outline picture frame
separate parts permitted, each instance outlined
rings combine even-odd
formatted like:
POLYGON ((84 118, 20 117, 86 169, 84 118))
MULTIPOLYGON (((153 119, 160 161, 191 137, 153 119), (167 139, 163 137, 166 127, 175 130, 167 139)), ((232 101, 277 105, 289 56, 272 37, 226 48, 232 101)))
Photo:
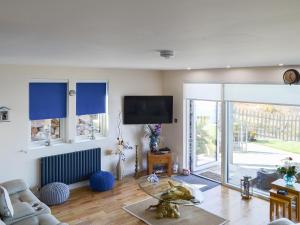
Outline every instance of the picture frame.
POLYGON ((9 114, 10 108, 6 107, 0 107, 0 122, 10 122, 10 116, 9 114))

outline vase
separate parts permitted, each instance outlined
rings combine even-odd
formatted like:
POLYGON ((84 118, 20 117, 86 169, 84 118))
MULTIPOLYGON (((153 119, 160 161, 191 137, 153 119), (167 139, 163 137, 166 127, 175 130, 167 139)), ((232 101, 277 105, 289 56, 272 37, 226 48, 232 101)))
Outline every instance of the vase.
POLYGON ((119 155, 119 159, 118 161, 116 171, 117 169, 117 180, 121 181, 123 179, 124 175, 124 162, 121 156, 122 155, 119 155))
POLYGON ((159 138, 155 136, 150 136, 150 141, 149 145, 151 152, 155 152, 159 150, 159 138))
POLYGON ((283 178, 284 180, 286 185, 289 186, 294 186, 294 184, 295 184, 297 180, 295 176, 290 176, 286 174, 286 176, 285 174, 283 178))

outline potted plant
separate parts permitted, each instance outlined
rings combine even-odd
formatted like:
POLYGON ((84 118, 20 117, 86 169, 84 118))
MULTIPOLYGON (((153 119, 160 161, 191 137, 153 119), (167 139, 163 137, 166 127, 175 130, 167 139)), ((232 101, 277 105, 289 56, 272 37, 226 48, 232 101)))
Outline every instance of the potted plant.
POLYGON ((296 178, 297 170, 296 166, 291 157, 289 157, 283 160, 284 164, 284 166, 280 167, 277 168, 277 172, 284 176, 283 177, 283 178, 287 186, 292 186, 296 183, 297 179, 296 178))

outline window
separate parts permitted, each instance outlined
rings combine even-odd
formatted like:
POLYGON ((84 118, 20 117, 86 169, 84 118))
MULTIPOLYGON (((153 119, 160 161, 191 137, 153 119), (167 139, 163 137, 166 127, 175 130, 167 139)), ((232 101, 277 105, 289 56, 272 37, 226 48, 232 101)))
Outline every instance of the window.
POLYGON ((34 142, 43 141, 47 141, 50 139, 54 141, 62 141, 62 136, 61 131, 62 123, 61 119, 57 118, 53 119, 39 120, 35 120, 31 121, 31 141, 34 142))
POLYGON ((107 87, 106 83, 77 83, 76 88, 76 110, 77 120, 76 127, 77 139, 94 139, 97 137, 103 137, 107 135, 107 87))
POLYGON ((31 125, 31 146, 50 145, 53 143, 62 142, 64 138, 64 118, 66 117, 66 113, 67 83, 29 83, 29 117, 31 125))
POLYGON ((300 90, 299 86, 278 85, 230 84, 224 84, 224 98, 226 106, 226 128, 227 160, 226 165, 227 171, 227 183, 236 186, 240 186, 240 179, 244 176, 252 176, 254 189, 259 194, 267 195, 273 181, 281 177, 276 170, 277 166, 283 165, 284 158, 291 157, 296 164, 300 165, 300 99, 294 97, 300 95, 300 90))
POLYGON ((247 175, 254 178, 254 186, 258 192, 267 193, 271 186, 271 182, 281 177, 276 172, 277 165, 282 165, 284 159, 288 157, 292 157, 294 162, 300 163, 300 107, 296 106, 290 106, 271 104, 245 103, 240 102, 228 102, 229 143, 228 169, 229 169, 228 183, 238 186, 242 177, 247 175))
POLYGON ((186 114, 186 137, 187 145, 186 152, 190 168, 194 174, 202 176, 219 181, 222 174, 222 181, 230 185, 238 187, 243 176, 251 176, 254 189, 258 194, 267 195, 273 181, 281 177, 276 170, 277 166, 283 165, 285 159, 291 156, 299 171, 300 165, 300 98, 296 98, 300 93, 300 86, 251 84, 203 84, 189 83, 184 85, 184 97, 187 103, 186 114))
POLYGON ((85 115, 77 116, 77 125, 76 129, 78 137, 94 139, 95 135, 106 136, 106 132, 107 128, 106 123, 106 115, 107 114, 103 113, 101 114, 97 114, 85 115))

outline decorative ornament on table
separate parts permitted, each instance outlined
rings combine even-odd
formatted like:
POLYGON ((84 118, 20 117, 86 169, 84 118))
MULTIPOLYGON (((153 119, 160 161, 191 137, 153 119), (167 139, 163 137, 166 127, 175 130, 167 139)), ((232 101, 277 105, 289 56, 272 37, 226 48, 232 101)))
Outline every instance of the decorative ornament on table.
POLYGON ((135 162, 135 177, 137 178, 139 175, 139 158, 138 145, 135 145, 135 155, 136 153, 135 162))
POLYGON ((182 171, 182 175, 187 176, 189 176, 191 172, 190 171, 189 169, 183 169, 182 171))
POLYGON ((153 173, 147 177, 147 181, 150 183, 156 184, 159 183, 159 177, 154 173, 153 173))
POLYGON ((133 148, 134 147, 130 146, 128 142, 125 142, 122 136, 121 124, 122 120, 122 112, 119 113, 118 128, 117 147, 115 154, 119 156, 119 158, 116 169, 117 171, 117 179, 121 181, 123 179, 124 175, 124 162, 126 159, 125 152, 123 151, 128 150, 132 150, 133 148))
POLYGON ((291 157, 286 157, 288 158, 283 159, 284 166, 280 167, 277 168, 277 172, 284 176, 283 177, 283 178, 287 186, 294 186, 297 180, 296 175, 297 175, 297 171, 296 164, 291 157))
POLYGON ((146 135, 144 136, 149 137, 149 145, 151 152, 157 152, 159 151, 159 147, 161 131, 161 124, 153 124, 155 125, 147 124, 149 125, 145 125, 145 129, 146 135))
POLYGON ((253 180, 252 181, 251 176, 244 176, 243 179, 240 180, 241 195, 242 199, 248 200, 252 198, 253 194, 253 184, 252 186, 253 180))

